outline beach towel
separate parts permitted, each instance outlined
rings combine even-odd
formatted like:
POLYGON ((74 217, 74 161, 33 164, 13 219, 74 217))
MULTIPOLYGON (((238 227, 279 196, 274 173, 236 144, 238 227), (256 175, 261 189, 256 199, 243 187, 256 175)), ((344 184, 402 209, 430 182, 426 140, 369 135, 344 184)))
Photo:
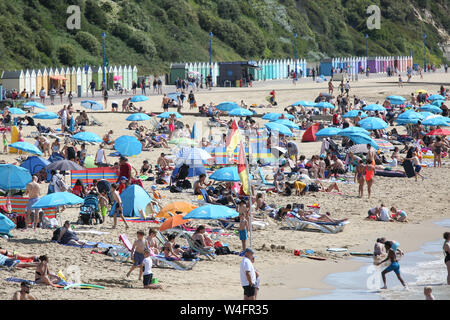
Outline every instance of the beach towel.
MULTIPOLYGON (((62 244, 60 245, 69 246, 83 248, 98 248, 107 249, 112 247, 113 248, 120 248, 120 246, 116 245, 109 244, 103 243, 90 242, 86 242, 86 244, 82 246, 83 245, 67 244, 62 244), (97 247, 96 245, 97 243, 97 247)), ((52 242, 60 244, 59 242, 54 241, 52 242)))
POLYGON ((31 285, 35 285, 36 284, 35 281, 23 279, 21 278, 12 277, 4 279, 4 281, 11 282, 20 283, 25 282, 31 285))

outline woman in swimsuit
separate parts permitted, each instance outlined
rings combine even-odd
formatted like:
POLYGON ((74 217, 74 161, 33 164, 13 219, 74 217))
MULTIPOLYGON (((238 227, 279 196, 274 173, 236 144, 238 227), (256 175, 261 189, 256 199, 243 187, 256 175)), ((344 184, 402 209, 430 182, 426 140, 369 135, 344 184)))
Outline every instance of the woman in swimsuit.
POLYGON ((368 160, 366 161, 365 172, 365 179, 367 184, 368 190, 368 198, 370 198, 371 194, 371 190, 374 180, 373 178, 375 174, 375 169, 372 161, 368 160))
POLYGON ((175 114, 171 114, 169 120, 169 125, 168 125, 170 133, 169 136, 169 140, 171 139, 173 134, 175 130, 175 114))
POLYGON ((355 170, 354 182, 358 182, 359 186, 359 197, 362 198, 363 196, 364 187, 365 179, 365 173, 366 168, 364 165, 364 164, 363 160, 360 160, 355 170))
POLYGON ((196 230, 193 235, 192 238, 199 246, 206 250, 209 250, 213 245, 212 241, 206 234, 206 229, 204 225, 200 225, 196 230))
POLYGON ((172 234, 168 236, 168 242, 166 242, 163 248, 164 255, 167 260, 171 261, 176 260, 180 260, 182 255, 183 251, 179 246, 175 244, 175 240, 176 236, 172 234))
POLYGON ((448 275, 447 276, 447 284, 450 285, 450 232, 445 232, 443 236, 445 240, 445 242, 443 248, 445 255, 445 257, 444 262, 447 268, 448 275))
POLYGON ((436 163, 437 163, 437 167, 441 167, 442 164, 441 159, 441 154, 443 145, 440 137, 436 137, 436 141, 433 144, 434 162, 434 167, 436 167, 436 163))
POLYGON ((57 275, 51 274, 48 268, 48 257, 45 255, 39 257, 40 262, 36 269, 35 274, 35 282, 38 284, 43 284, 48 285, 52 287, 58 287, 56 284, 61 280, 57 275))

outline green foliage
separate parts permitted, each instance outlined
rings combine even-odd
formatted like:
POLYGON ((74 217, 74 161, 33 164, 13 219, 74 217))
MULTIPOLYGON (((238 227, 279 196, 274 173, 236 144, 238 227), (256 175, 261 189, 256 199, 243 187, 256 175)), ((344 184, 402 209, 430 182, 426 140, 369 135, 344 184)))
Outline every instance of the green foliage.
POLYGON ((59 47, 57 51, 57 55, 59 60, 63 65, 70 66, 75 65, 77 64, 76 53, 76 52, 73 46, 69 44, 64 44, 59 47))
POLYGON ((100 46, 98 41, 92 34, 82 31, 78 31, 75 37, 75 40, 85 49, 95 56, 99 54, 100 48, 100 46))
POLYGON ((143 74, 157 74, 166 73, 171 62, 209 60, 209 32, 213 32, 213 61, 294 58, 294 33, 298 33, 297 44, 299 58, 316 59, 326 56, 336 56, 365 55, 365 33, 369 34, 369 55, 407 55, 412 48, 416 62, 423 60, 423 33, 427 34, 427 59, 433 63, 441 63, 443 56, 438 44, 446 41, 435 28, 450 32, 450 0, 209 0, 22 0, 8 1, 0 1, 0 53, 3 69, 38 68, 61 65, 100 64, 102 60, 101 33, 106 32, 106 53, 111 65, 118 64, 136 65, 143 74), (67 9, 68 5, 79 5, 81 9, 81 30, 66 30, 67 9), (382 18, 380 30, 367 30, 367 7, 373 4, 380 6, 382 18), (423 9, 428 10, 426 19, 423 9), (418 20, 417 13, 423 17, 418 20))

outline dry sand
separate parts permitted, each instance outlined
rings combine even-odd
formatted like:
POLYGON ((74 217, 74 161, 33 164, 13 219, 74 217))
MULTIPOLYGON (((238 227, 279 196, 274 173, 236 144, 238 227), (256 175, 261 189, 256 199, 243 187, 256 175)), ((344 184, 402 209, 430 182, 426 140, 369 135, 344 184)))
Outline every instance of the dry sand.
MULTIPOLYGON (((350 222, 341 233, 333 235, 313 232, 289 231, 284 223, 271 223, 267 229, 254 232, 253 246, 257 251, 257 260, 255 265, 262 275, 260 299, 294 299, 332 289, 321 281, 329 273, 357 269, 359 264, 350 260, 348 254, 330 254, 325 250, 330 247, 345 247, 352 251, 371 251, 376 238, 382 236, 400 241, 404 250, 416 250, 423 242, 440 237, 441 230, 433 225, 430 221, 449 217, 449 200, 445 189, 450 178, 450 171, 448 165, 440 169, 426 168, 422 171, 426 178, 425 182, 414 182, 414 179, 376 177, 371 200, 357 198, 357 184, 340 184, 344 195, 316 193, 301 197, 284 197, 276 195, 266 195, 266 202, 280 206, 295 202, 306 204, 319 203, 323 212, 329 211, 335 219, 348 218, 350 222), (364 219, 368 209, 381 204, 388 206, 395 205, 408 213, 409 223, 389 223, 368 221, 364 219), (318 255, 326 256, 328 261, 316 261, 293 256, 293 249, 314 249, 318 255), (284 250, 259 250, 263 246, 284 246, 284 250), (310 291, 299 291, 298 288, 310 288, 310 291)), ((52 230, 12 230, 13 238, 8 241, 0 239, 0 247, 26 254, 48 254, 51 271, 65 270, 70 265, 80 266, 82 282, 106 286, 105 290, 64 290, 35 286, 31 292, 40 299, 242 299, 242 291, 239 281, 239 267, 240 257, 232 255, 220 256, 214 261, 201 261, 190 271, 179 271, 154 268, 154 273, 164 290, 153 291, 141 289, 143 284, 137 280, 137 271, 128 278, 124 278, 131 265, 114 262, 111 257, 90 253, 90 249, 83 249, 59 245, 51 242, 52 230)), ((288 104, 298 100, 313 100, 319 92, 326 91, 327 83, 302 82, 294 86, 288 81, 256 83, 254 88, 220 89, 195 93, 198 103, 230 101, 262 104, 271 89, 276 89, 279 107, 275 109, 257 109, 258 113, 281 110, 288 104)), ((352 83, 351 95, 355 94, 372 103, 383 100, 387 95, 398 94, 407 97, 418 89, 425 89, 434 92, 438 90, 441 83, 450 83, 450 75, 437 73, 425 75, 423 81, 414 76, 412 83, 399 88, 395 82, 396 78, 371 78, 352 83)), ((131 223, 128 231, 120 221, 117 230, 111 229, 112 222, 109 217, 105 224, 93 228, 110 233, 102 236, 80 234, 80 239, 118 244, 118 235, 125 232, 132 241, 135 237, 135 232, 140 229, 148 230, 152 223, 131 223)), ((102 136, 108 129, 114 129, 114 138, 131 133, 127 128, 126 114, 98 112, 95 117, 104 123, 103 127, 87 127, 87 131, 92 131, 102 136)), ((139 170, 143 160, 148 159, 153 165, 162 149, 157 149, 129 159, 131 164, 139 170)), ((149 101, 136 104, 144 107, 146 112, 161 111, 161 96, 151 96, 149 101)), ((25 269, 12 272, 0 271, 2 279, 12 276, 34 280, 34 269, 25 269)), ((1 281, 0 299, 9 299, 18 288, 18 284, 1 281)), ((319 153, 320 143, 299 143, 300 154, 308 156, 319 153)), ((164 191, 164 204, 181 199, 191 201, 197 198, 190 193, 174 194, 164 191)), ((235 235, 220 239, 238 252, 241 243, 235 235)), ((62 215, 64 220, 77 221, 79 209, 68 209, 62 215)), ((192 125, 196 121, 206 122, 207 118, 188 116, 181 120, 192 125)), ((40 120, 44 125, 57 127, 57 120, 40 120)), ((10 163, 14 162, 15 155, 1 155, 0 157, 10 163)), ((88 153, 94 155, 98 147, 88 146, 88 153)), ((61 106, 51 106, 50 111, 58 111, 61 106)), ((32 129, 24 126, 24 132, 27 136, 32 129)), ((145 181, 144 186, 149 191, 151 183, 145 181)), ((46 190, 48 184, 42 184, 42 191, 46 190)), ((110 163, 118 159, 109 157, 110 163)), ((74 109, 81 109, 77 102, 74 109)), ((25 138, 29 143, 34 141, 30 138, 25 138)), ((121 99, 112 99, 117 101, 121 106, 121 99)), ((206 128, 202 135, 209 134, 206 128)))

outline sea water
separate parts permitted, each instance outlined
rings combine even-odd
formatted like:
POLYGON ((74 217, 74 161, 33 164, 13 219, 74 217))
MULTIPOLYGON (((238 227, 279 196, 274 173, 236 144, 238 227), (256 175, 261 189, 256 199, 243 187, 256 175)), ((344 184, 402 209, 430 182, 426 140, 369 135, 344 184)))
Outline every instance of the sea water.
MULTIPOLYGON (((379 290, 382 286, 381 272, 386 266, 373 266, 373 257, 358 257, 353 260, 363 262, 365 265, 355 272, 334 273, 327 276, 324 281, 335 289, 326 294, 313 296, 304 299, 309 300, 377 300, 381 299, 394 300, 410 300, 414 299, 423 300, 424 296, 423 291, 425 286, 431 286, 433 290, 433 294, 437 300, 450 300, 450 288, 446 283, 447 269, 444 263, 444 255, 442 250, 444 239, 440 237, 442 239, 425 243, 418 251, 407 253, 400 259, 400 269, 402 277, 407 284, 407 289, 404 289, 393 271, 386 275, 388 290, 379 290)), ((443 228, 443 231, 450 228, 450 218, 436 223, 443 228)))

